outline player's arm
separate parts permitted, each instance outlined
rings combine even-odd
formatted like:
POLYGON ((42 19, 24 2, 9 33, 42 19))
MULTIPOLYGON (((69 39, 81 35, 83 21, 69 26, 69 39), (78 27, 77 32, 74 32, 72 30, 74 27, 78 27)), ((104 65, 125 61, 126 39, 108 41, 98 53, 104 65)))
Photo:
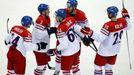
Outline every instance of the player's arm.
POLYGON ((88 37, 88 34, 90 34, 90 28, 88 27, 89 28, 85 27, 87 28, 82 28, 82 27, 76 24, 74 27, 74 31, 78 36, 79 37, 80 37, 84 45, 89 46, 91 41, 92 43, 94 40, 88 37))
POLYGON ((78 25, 80 25, 83 29, 85 27, 89 27, 89 22, 86 15, 83 11, 79 11, 79 17, 80 17, 78 22, 77 20, 78 25))
POLYGON ((97 33, 93 31, 90 29, 90 32, 89 37, 90 37, 96 41, 98 42, 102 42, 104 40, 108 37, 110 33, 108 29, 109 29, 109 25, 108 27, 105 23, 104 26, 102 28, 99 33, 97 33))
POLYGON ((127 26, 126 30, 129 30, 131 28, 130 17, 128 12, 127 9, 123 8, 122 11, 122 17, 125 18, 126 22, 127 22, 127 26))
POLYGON ((77 22, 77 24, 84 28, 85 27, 89 27, 89 23, 88 19, 83 20, 85 21, 81 21, 77 22))
POLYGON ((73 28, 75 33, 81 38, 83 38, 85 36, 83 32, 82 34, 82 27, 76 24, 73 28))
POLYGON ((10 34, 8 34, 5 39, 4 42, 7 47, 10 47, 11 46, 11 42, 10 41, 12 37, 12 35, 10 34))
POLYGON ((60 50, 64 50, 68 47, 69 43, 68 39, 65 33, 66 32, 59 32, 61 33, 57 33, 57 38, 59 42, 59 46, 58 44, 57 49, 59 52, 60 50))
POLYGON ((34 44, 32 42, 31 37, 24 37, 24 43, 23 43, 26 49, 26 50, 30 51, 31 50, 38 50, 45 49, 47 45, 47 43, 41 42, 34 44))
POLYGON ((104 34, 105 33, 99 32, 100 33, 93 32, 92 36, 90 37, 93 39, 98 42, 101 42, 109 36, 104 34))
POLYGON ((36 25, 34 29, 35 34, 35 38, 36 37, 39 39, 41 39, 47 36, 49 36, 48 32, 46 31, 48 30, 43 28, 45 27, 40 27, 40 28, 39 30, 39 25, 36 25))

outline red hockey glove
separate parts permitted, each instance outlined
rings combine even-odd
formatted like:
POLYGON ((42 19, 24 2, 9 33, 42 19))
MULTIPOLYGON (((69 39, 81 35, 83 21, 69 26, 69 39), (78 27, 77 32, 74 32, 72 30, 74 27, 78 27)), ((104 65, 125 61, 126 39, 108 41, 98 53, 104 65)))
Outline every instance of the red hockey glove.
POLYGON ((128 17, 129 19, 130 17, 127 10, 124 8, 122 10, 122 17, 124 18, 128 17))
POLYGON ((81 31, 83 34, 87 35, 92 36, 93 32, 89 27, 84 27, 86 28, 82 28, 81 31))

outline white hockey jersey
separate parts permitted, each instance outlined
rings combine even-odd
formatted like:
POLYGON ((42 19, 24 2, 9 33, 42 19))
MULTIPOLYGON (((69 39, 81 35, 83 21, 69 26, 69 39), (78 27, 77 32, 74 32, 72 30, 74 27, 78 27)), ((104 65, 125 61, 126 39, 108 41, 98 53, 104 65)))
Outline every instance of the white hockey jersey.
POLYGON ((17 25, 13 27, 8 35, 5 40, 7 44, 8 43, 9 43, 8 46, 9 47, 12 45, 16 47, 17 50, 21 52, 21 53, 25 58, 26 54, 26 51, 29 50, 37 50, 38 48, 39 47, 35 44, 30 43, 32 42, 32 38, 31 33, 22 26, 17 26, 17 25))
MULTIPOLYGON (((32 42, 35 43, 44 42, 49 44, 46 46, 46 49, 38 51, 39 52, 43 52, 43 53, 47 52, 47 51, 50 47, 50 36, 48 34, 47 30, 50 26, 50 18, 49 17, 47 18, 43 17, 45 16, 39 15, 39 16, 36 21, 36 26, 35 24, 32 32, 32 42)), ((37 50, 36 49, 36 51, 37 51, 37 50)))
POLYGON ((74 18, 70 17, 67 18, 62 22, 58 25, 57 30, 57 37, 59 44, 57 46, 57 50, 61 51, 62 55, 64 56, 68 56, 72 55, 76 53, 80 50, 80 47, 79 42, 75 33, 74 32, 73 27, 74 27, 76 22, 74 18))
POLYGON ((126 29, 129 28, 130 28, 130 23, 128 18, 126 18, 126 20, 123 18, 118 18, 117 21, 110 21, 106 23, 105 23, 100 32, 100 34, 94 32, 91 38, 92 38, 96 41, 101 42, 98 50, 98 54, 102 55, 103 56, 112 56, 117 55, 120 49, 121 41, 121 39, 124 32, 125 34, 126 29))
MULTIPOLYGON (((78 9, 76 9, 76 11, 75 15, 70 15, 70 14, 66 8, 65 9, 66 13, 67 13, 66 17, 72 17, 76 20, 76 24, 80 26, 81 26, 81 28, 89 27, 89 22, 87 18, 85 13, 82 11, 78 9)), ((77 35, 78 38, 77 38, 79 41, 80 43, 81 39, 79 36, 80 36, 80 35, 77 35)))

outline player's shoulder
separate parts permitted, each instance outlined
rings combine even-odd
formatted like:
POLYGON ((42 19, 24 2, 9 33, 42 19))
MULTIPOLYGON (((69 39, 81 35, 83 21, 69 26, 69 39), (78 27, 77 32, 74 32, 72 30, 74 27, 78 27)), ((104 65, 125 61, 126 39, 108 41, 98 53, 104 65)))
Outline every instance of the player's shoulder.
POLYGON ((76 9, 76 14, 75 19, 78 21, 83 21, 87 20, 86 14, 81 10, 80 9, 76 9))
POLYGON ((25 28, 19 25, 16 25, 12 27, 11 32, 22 33, 23 33, 24 29, 25 28))
POLYGON ((124 18, 117 18, 117 21, 110 21, 105 23, 103 27, 105 29, 111 32, 115 32, 123 29, 126 27, 126 22, 124 18))
POLYGON ((78 9, 76 9, 77 14, 84 15, 86 14, 82 11, 83 10, 78 9))
POLYGON ((109 21, 104 24, 104 25, 109 26, 113 26, 118 24, 122 24, 126 23, 126 20, 125 19, 121 17, 122 18, 117 18, 117 21, 109 21))
POLYGON ((12 26, 11 32, 15 33, 21 36, 22 37, 31 36, 31 33, 26 29, 22 26, 16 25, 13 27, 12 26))
POLYGON ((119 18, 117 19, 119 20, 126 20, 122 17, 121 17, 119 18))
POLYGON ((46 18, 43 16, 41 15, 40 14, 36 20, 36 24, 42 25, 45 26, 49 23, 47 22, 50 22, 50 17, 46 18))
POLYGON ((126 22, 125 18, 120 17, 119 19, 118 17, 118 21, 122 22, 126 22))
POLYGON ((74 17, 67 17, 65 20, 66 24, 67 23, 71 21, 71 23, 75 23, 76 21, 74 17))
POLYGON ((72 17, 67 17, 64 21, 60 23, 57 29, 58 30, 61 32, 65 32, 72 26, 76 23, 76 20, 72 17))

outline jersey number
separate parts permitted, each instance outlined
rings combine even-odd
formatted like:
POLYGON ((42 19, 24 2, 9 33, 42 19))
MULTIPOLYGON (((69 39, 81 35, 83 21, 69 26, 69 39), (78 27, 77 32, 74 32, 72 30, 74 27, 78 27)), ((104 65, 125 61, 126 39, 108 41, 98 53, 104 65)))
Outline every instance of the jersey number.
POLYGON ((75 39, 75 37, 72 29, 71 29, 67 32, 67 36, 70 42, 73 42, 75 39))
MULTIPOLYGON (((13 45, 17 46, 17 44, 20 38, 19 36, 18 36, 14 38, 12 42, 13 45)), ((14 37, 14 34, 12 34, 12 37, 14 37)))
POLYGON ((122 38, 123 31, 118 32, 120 33, 116 32, 118 33, 114 33, 115 41, 114 39, 113 45, 114 45, 121 42, 121 38, 122 38))

